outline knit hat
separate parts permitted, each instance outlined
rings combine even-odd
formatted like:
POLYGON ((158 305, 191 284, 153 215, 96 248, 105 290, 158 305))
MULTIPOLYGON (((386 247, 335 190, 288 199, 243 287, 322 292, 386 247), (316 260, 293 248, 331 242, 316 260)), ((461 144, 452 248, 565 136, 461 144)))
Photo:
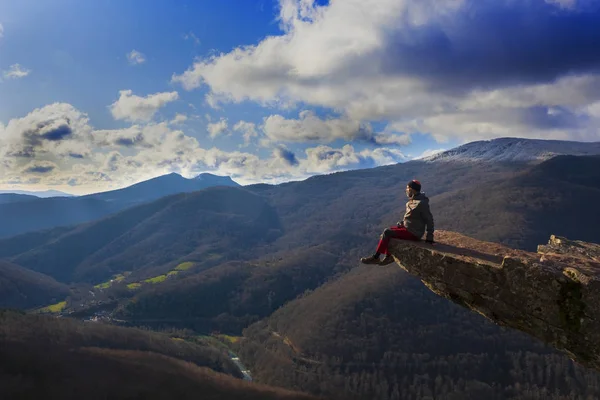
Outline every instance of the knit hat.
POLYGON ((413 189, 418 192, 422 191, 421 190, 421 183, 417 180, 412 180, 406 185, 409 187, 413 189))

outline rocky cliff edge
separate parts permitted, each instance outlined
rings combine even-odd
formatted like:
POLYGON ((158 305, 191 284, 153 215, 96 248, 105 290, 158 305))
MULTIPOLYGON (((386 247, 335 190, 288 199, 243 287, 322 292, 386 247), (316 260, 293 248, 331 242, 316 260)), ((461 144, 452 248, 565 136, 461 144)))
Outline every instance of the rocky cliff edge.
POLYGON ((427 287, 437 294, 479 313, 497 324, 525 332, 568 354, 572 359, 581 364, 600 371, 600 245, 551 236, 548 244, 538 246, 537 253, 512 249, 495 243, 483 242, 454 232, 436 231, 437 244, 431 245, 421 242, 391 240, 390 250, 399 265, 409 273, 420 278, 427 287))

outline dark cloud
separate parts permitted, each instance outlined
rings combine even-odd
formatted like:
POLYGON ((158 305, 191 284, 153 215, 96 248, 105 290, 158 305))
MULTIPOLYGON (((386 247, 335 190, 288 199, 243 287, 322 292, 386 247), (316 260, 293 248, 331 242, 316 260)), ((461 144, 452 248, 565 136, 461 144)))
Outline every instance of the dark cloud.
POLYGON ((333 149, 325 151, 321 151, 317 153, 317 159, 321 161, 337 157, 337 156, 342 157, 343 157, 343 153, 341 151, 334 149, 333 149))
POLYGON ((141 133, 133 137, 122 137, 115 139, 114 143, 120 146, 131 147, 144 142, 144 137, 141 133))
POLYGON ((436 86, 469 89, 475 87, 487 88, 522 83, 548 82, 566 74, 590 72, 600 70, 600 52, 597 47, 600 42, 600 6, 592 5, 576 10, 563 9, 542 0, 469 0, 457 13, 424 26, 402 29, 388 32, 382 64, 385 73, 420 77, 436 86))
POLYGON ((71 122, 69 118, 65 118, 65 123, 62 123, 57 126, 48 128, 55 123, 55 119, 49 119, 45 121, 38 122, 35 126, 25 130, 21 133, 23 141, 20 148, 8 152, 7 156, 26 158, 34 158, 38 150, 43 147, 43 140, 54 142, 65 140, 73 135, 73 131, 70 125, 71 122))
POLYGON ((6 156, 10 157, 21 158, 33 158, 35 155, 35 150, 33 146, 25 146, 17 150, 11 150, 7 151, 6 156))
POLYGON ((289 165, 291 166, 295 166, 299 164, 299 162, 297 159, 295 154, 291 151, 281 147, 277 147, 275 150, 276 155, 283 160, 289 165))
POLYGON ((43 133, 43 134, 39 135, 44 139, 52 141, 57 141, 62 140, 71 135, 73 132, 71 128, 68 124, 64 124, 43 133))
POLYGON ((30 173, 36 173, 43 174, 48 173, 55 169, 55 166, 51 165, 33 165, 25 170, 25 172, 30 173))

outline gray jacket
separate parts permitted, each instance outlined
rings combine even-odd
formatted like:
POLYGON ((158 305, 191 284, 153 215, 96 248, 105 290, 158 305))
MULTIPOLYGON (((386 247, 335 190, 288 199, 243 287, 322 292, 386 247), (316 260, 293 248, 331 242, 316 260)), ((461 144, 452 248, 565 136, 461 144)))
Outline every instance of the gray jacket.
POLYGON ((409 232, 421 239, 424 234, 427 230, 427 240, 433 240, 434 226, 434 220, 430 210, 428 197, 423 193, 419 193, 409 200, 406 204, 406 210, 403 221, 403 224, 409 232))

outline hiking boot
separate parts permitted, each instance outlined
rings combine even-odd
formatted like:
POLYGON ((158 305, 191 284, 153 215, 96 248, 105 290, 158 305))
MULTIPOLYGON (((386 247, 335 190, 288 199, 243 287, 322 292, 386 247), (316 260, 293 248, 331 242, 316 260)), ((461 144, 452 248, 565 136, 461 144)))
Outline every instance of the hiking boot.
POLYGON ((384 259, 378 264, 382 266, 388 265, 394 262, 395 262, 394 257, 390 255, 386 255, 384 259))
POLYGON ((364 264, 378 264, 380 261, 379 257, 375 255, 370 255, 372 256, 361 258, 361 262, 364 264))

